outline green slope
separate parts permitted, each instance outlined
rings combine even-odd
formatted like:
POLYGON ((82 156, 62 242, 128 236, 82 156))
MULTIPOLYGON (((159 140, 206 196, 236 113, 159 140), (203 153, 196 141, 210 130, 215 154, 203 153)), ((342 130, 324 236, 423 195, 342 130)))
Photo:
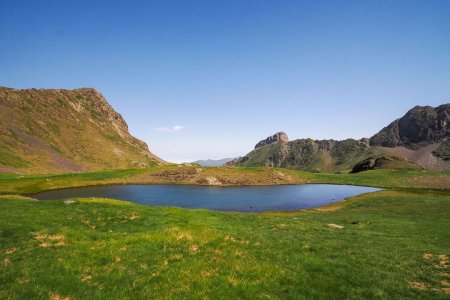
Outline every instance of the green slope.
POLYGON ((106 101, 103 96, 93 89, 61 90, 18 90, 0 87, 0 171, 19 172, 55 172, 93 170, 112 168, 142 167, 156 164, 162 161, 150 153, 146 144, 130 135, 127 125, 123 119, 106 101))

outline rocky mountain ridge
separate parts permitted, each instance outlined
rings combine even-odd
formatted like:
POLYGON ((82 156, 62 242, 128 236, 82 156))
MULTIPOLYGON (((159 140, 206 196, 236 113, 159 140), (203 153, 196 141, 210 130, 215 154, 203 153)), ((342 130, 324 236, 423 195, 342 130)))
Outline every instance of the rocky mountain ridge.
POLYGON ((359 140, 349 139, 341 141, 329 140, 297 139, 299 140, 289 141, 285 133, 280 132, 263 140, 256 145, 255 149, 246 155, 228 163, 229 166, 259 166, 280 167, 310 171, 325 172, 352 172, 380 168, 413 169, 424 168, 442 170, 440 169, 450 170, 450 104, 444 104, 435 108, 428 106, 423 107, 417 106, 408 111, 403 117, 396 120, 369 139, 365 138, 359 140), (284 138, 279 138, 281 133, 284 138))
POLYGON ((359 140, 349 139, 341 141, 331 140, 298 139, 286 143, 278 141, 255 149, 245 156, 228 163, 231 166, 256 166, 279 167, 319 172, 333 172, 351 170, 356 163, 370 155, 378 154, 368 145, 368 139, 363 139, 359 140))
POLYGON ((0 87, 0 142, 2 146, 0 150, 0 171, 19 172, 59 172, 95 170, 115 168, 144 167, 164 162, 150 152, 146 144, 129 133, 127 124, 121 115, 115 111, 102 95, 93 88, 84 88, 71 90, 59 89, 28 89, 22 90, 0 87))

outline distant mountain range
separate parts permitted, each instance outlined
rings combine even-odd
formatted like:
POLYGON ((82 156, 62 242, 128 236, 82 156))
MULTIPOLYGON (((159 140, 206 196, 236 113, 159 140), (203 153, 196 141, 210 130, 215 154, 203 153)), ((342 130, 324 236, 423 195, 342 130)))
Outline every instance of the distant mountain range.
POLYGON ((118 168, 132 168, 143 167, 165 163, 160 159, 150 152, 147 145, 130 134, 126 123, 122 117, 110 106, 102 95, 93 88, 85 88, 72 90, 52 89, 32 89, 22 90, 0 87, 0 172, 60 172, 83 171, 118 168))
POLYGON ((357 172, 372 169, 386 168, 407 169, 418 169, 422 168, 440 170, 450 170, 450 104, 445 104, 434 108, 429 106, 415 106, 402 117, 393 122, 369 139, 365 138, 360 140, 349 139, 341 141, 325 140, 301 139, 290 141, 285 133, 280 132, 257 143, 254 150, 245 155, 226 164, 230 166, 259 166, 282 167, 302 170, 322 172, 357 172))
POLYGON ((204 160, 198 160, 190 163, 194 164, 197 164, 201 166, 210 167, 218 166, 222 166, 231 161, 235 159, 233 158, 223 158, 225 159, 214 160, 210 159, 204 160))

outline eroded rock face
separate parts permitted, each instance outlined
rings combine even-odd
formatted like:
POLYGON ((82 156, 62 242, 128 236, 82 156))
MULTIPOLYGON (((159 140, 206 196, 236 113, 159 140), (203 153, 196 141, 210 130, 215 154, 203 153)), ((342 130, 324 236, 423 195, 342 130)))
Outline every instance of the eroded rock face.
POLYGON ((287 134, 283 132, 279 132, 269 137, 263 140, 262 140, 255 145, 255 149, 277 142, 279 142, 288 143, 289 141, 287 134))
POLYGON ((404 146, 413 149, 442 141, 450 137, 450 104, 444 104, 434 108, 430 106, 417 106, 408 111, 402 118, 396 120, 370 138, 370 145, 375 146, 393 147, 404 146))

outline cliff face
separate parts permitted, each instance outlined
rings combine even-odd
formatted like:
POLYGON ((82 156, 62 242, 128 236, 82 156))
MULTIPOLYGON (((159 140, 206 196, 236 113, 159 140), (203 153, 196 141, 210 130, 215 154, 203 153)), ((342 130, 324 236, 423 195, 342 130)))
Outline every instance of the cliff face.
POLYGON ((272 136, 265 138, 267 139, 262 140, 255 145, 255 149, 277 142, 288 143, 289 141, 287 134, 283 132, 278 132, 272 136))
POLYGON ((417 106, 408 111, 404 116, 394 121, 369 139, 372 146, 378 146, 391 147, 404 146, 411 149, 417 149, 435 143, 440 143, 450 137, 450 104, 445 104, 434 108, 429 106, 417 106))
POLYGON ((162 163, 164 162, 150 152, 147 145, 130 134, 126 122, 108 103, 103 96, 94 89, 86 88, 71 90, 62 90, 58 89, 40 90, 33 89, 23 90, 0 88, 0 171, 41 172, 59 172, 97 170, 115 168, 143 167, 162 163))

